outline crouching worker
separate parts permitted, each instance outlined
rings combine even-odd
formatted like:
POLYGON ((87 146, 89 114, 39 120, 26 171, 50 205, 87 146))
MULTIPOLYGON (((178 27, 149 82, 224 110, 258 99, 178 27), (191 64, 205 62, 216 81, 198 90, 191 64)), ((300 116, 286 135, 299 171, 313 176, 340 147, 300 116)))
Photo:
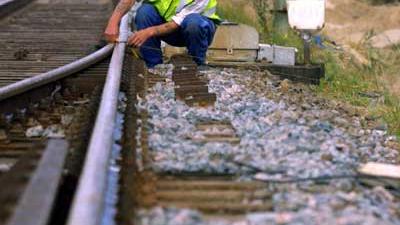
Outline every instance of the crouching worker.
MULTIPOLYGON (((198 65, 205 64, 206 52, 213 39, 216 29, 216 23, 220 22, 216 12, 217 0, 146 0, 138 10, 136 15, 135 22, 138 31, 129 38, 128 44, 139 47, 141 54, 149 68, 153 68, 156 65, 162 63, 161 40, 173 46, 185 47, 198 65)), ((131 8, 135 1, 133 0, 120 0, 110 19, 107 27, 105 31, 105 36, 109 42, 116 42, 119 34, 119 23, 123 15, 131 8)))

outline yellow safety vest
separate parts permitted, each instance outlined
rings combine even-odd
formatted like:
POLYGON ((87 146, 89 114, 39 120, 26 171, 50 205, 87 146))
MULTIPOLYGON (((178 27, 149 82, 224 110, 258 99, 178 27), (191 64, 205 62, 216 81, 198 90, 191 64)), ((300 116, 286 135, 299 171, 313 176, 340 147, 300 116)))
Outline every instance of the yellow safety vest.
MULTIPOLYGON (((147 0, 147 2, 155 6, 158 11, 163 18, 167 21, 171 21, 173 16, 180 12, 183 8, 195 2, 195 0, 147 0)), ((207 6, 203 12, 201 14, 213 20, 220 20, 220 19, 216 12, 217 2, 217 0, 210 0, 207 6)))

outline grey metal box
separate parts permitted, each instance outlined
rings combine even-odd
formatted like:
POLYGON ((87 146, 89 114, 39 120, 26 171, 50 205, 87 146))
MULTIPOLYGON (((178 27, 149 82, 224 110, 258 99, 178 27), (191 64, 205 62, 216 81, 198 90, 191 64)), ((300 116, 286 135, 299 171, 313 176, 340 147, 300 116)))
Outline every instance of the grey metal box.
POLYGON ((274 51, 274 55, 272 63, 278 65, 295 65, 296 53, 297 49, 292 47, 285 47, 273 45, 274 51))
POLYGON ((259 48, 257 58, 258 61, 262 61, 273 62, 274 54, 274 50, 273 46, 272 46, 268 44, 259 44, 259 48))

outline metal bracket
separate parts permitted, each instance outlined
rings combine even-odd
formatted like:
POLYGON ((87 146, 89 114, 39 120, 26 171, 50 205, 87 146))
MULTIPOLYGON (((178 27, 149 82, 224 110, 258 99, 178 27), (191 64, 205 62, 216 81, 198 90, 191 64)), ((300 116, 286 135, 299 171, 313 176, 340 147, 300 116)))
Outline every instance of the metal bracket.
POLYGON ((312 36, 309 32, 305 31, 302 31, 301 34, 301 38, 303 39, 304 51, 304 63, 305 65, 309 65, 311 62, 311 44, 312 36))

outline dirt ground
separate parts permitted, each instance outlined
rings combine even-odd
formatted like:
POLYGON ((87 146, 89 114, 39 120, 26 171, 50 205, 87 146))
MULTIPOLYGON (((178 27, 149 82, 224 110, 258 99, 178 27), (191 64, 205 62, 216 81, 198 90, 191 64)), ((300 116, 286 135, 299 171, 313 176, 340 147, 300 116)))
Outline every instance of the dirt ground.
MULTIPOLYGON (((372 34, 371 45, 376 48, 387 48, 395 44, 400 44, 400 4, 376 5, 372 5, 363 0, 327 0, 326 22, 326 26, 323 32, 338 43, 346 45, 356 45, 365 39, 366 36, 372 34)), ((400 97, 400 74, 393 73, 391 74, 383 74, 383 80, 391 91, 391 92, 400 97)), ((357 51, 350 47, 347 48, 359 59, 360 62, 365 62, 366 58, 359 54, 357 51)))
POLYGON ((356 43, 361 41, 367 33, 372 31, 377 35, 372 38, 372 45, 375 47, 387 47, 396 43, 400 43, 400 5, 382 5, 372 6, 372 5, 360 0, 327 0, 327 5, 326 18, 327 22, 324 31, 327 35, 331 37, 336 41, 340 43, 356 43))

